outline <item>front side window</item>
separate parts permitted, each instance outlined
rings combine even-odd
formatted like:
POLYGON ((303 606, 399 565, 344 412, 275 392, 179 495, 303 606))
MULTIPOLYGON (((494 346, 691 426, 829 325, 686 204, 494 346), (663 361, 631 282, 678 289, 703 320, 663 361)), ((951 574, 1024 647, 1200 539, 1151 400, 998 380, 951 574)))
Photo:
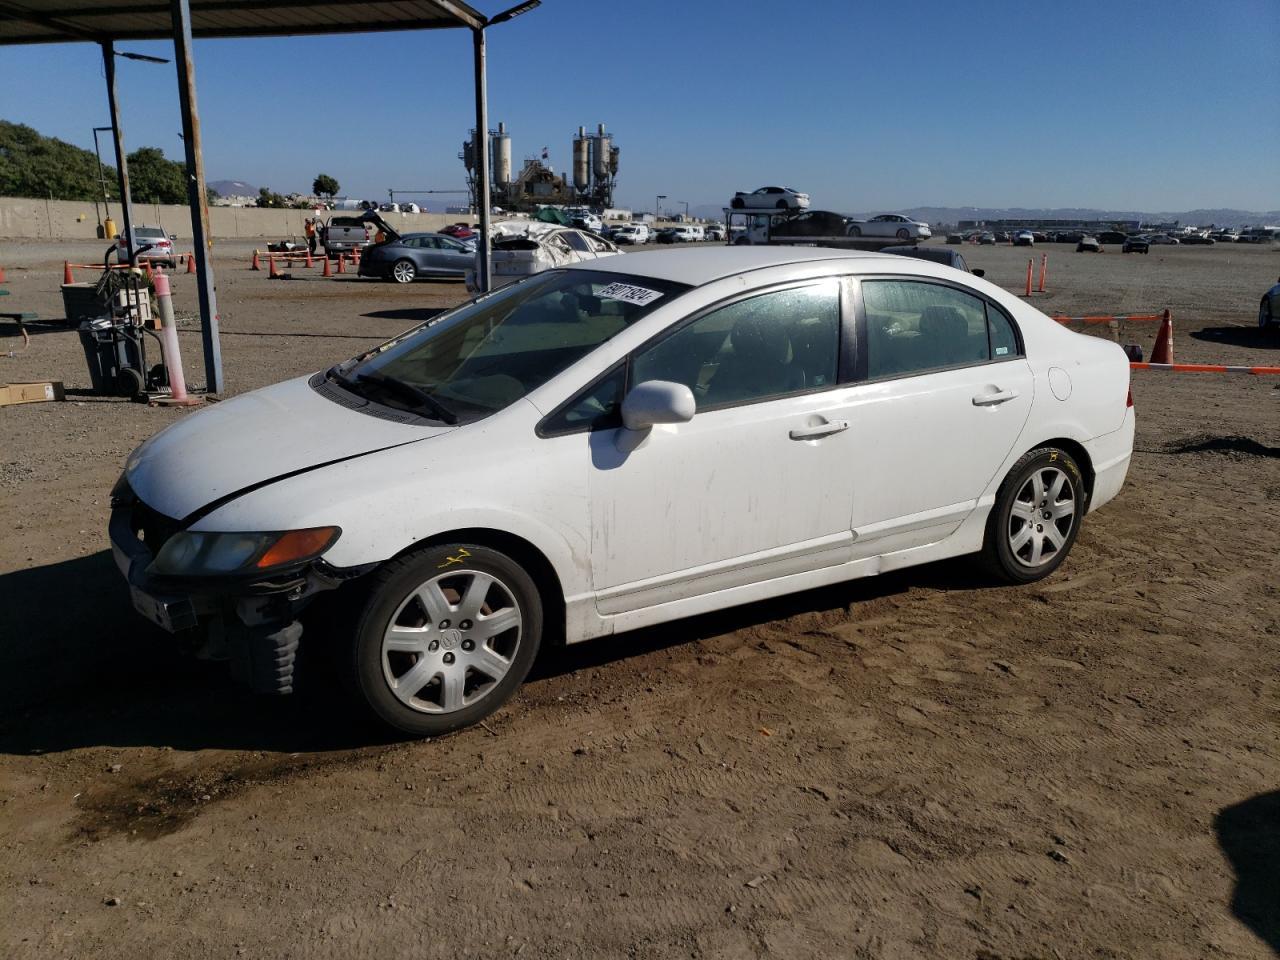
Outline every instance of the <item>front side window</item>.
POLYGON ((591 252, 591 248, 583 235, 575 231, 567 231, 561 235, 566 243, 575 250, 586 253, 591 252))
POLYGON ((715 310, 638 353, 633 359, 631 384, 657 379, 682 383, 690 388, 701 411, 832 386, 837 382, 840 333, 839 289, 836 280, 762 294, 715 310))
POLYGON ((344 388, 378 402, 407 409, 446 423, 466 423, 499 411, 539 387, 657 307, 664 305, 688 287, 667 281, 575 270, 549 270, 465 305, 329 371, 328 377, 344 388))
POLYGON ((991 307, 989 324, 987 303, 980 298, 941 284, 904 280, 864 280, 861 285, 866 324, 866 378, 894 377, 1009 358, 1018 353, 1016 336, 1011 320, 1000 311, 991 307))

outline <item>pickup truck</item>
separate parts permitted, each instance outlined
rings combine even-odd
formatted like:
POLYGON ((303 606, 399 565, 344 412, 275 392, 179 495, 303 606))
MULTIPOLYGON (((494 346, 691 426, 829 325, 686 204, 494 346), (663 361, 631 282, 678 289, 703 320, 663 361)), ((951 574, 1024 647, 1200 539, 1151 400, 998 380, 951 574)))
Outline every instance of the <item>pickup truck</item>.
POLYGON ((322 229, 320 240, 329 256, 347 253, 371 245, 374 241, 375 224, 360 216, 333 216, 322 229))

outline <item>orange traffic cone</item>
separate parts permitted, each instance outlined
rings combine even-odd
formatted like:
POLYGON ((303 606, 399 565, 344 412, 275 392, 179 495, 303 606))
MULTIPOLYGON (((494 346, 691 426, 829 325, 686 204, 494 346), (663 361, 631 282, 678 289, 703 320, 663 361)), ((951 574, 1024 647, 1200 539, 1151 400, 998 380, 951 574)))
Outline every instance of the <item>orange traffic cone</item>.
POLYGON ((333 277, 330 258, 326 255, 323 259, 323 277, 333 277))
POLYGON ((187 254, 186 261, 186 274, 192 274, 196 273, 196 268, 195 263, 194 252, 187 254))
POLYGON ((337 273, 341 274, 345 272, 345 254, 339 253, 337 260, 337 273))
POLYGON ((68 261, 64 261, 64 284, 74 284, 74 278, 71 266, 68 261))
POLYGON ((1163 313, 1162 320, 1152 352, 1150 362, 1162 364, 1173 364, 1173 331, 1170 311, 1166 309, 1163 313))
POLYGON ((305 259, 305 264, 307 268, 313 267, 313 258, 310 249, 308 248, 305 259))
POLYGON ((4 269, 1 265, 0 268, 0 284, 5 283, 6 281, 6 277, 4 269))
POLYGON ((152 265, 150 259, 144 260, 145 275, 149 283, 154 281, 154 275, 152 265))
POLYGON ((276 261, 274 256, 269 256, 269 279, 278 279, 280 275, 277 270, 276 265, 276 261))
POLYGON ((250 269, 254 271, 261 271, 259 256, 259 253, 255 248, 253 255, 250 269))

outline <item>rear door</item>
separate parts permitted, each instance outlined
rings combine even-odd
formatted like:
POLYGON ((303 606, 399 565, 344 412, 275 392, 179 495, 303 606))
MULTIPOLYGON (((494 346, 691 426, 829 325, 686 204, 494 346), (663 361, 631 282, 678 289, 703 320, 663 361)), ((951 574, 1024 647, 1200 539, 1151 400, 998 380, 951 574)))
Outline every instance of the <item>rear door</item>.
POLYGON ((857 397, 851 420, 856 457, 852 523, 855 559, 935 542, 952 533, 969 515, 1020 437, 1033 402, 1033 379, 1014 321, 995 304, 962 286, 914 278, 862 278, 858 300, 857 397))

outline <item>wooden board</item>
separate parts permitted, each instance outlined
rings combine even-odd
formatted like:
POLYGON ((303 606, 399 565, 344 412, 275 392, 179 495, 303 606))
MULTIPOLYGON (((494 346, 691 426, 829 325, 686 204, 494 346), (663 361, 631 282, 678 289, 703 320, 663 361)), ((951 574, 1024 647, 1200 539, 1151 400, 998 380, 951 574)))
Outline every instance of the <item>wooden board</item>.
POLYGON ((60 401, 64 399, 64 389, 61 381, 46 381, 29 383, 16 383, 0 386, 0 406, 27 403, 53 401, 60 401))

